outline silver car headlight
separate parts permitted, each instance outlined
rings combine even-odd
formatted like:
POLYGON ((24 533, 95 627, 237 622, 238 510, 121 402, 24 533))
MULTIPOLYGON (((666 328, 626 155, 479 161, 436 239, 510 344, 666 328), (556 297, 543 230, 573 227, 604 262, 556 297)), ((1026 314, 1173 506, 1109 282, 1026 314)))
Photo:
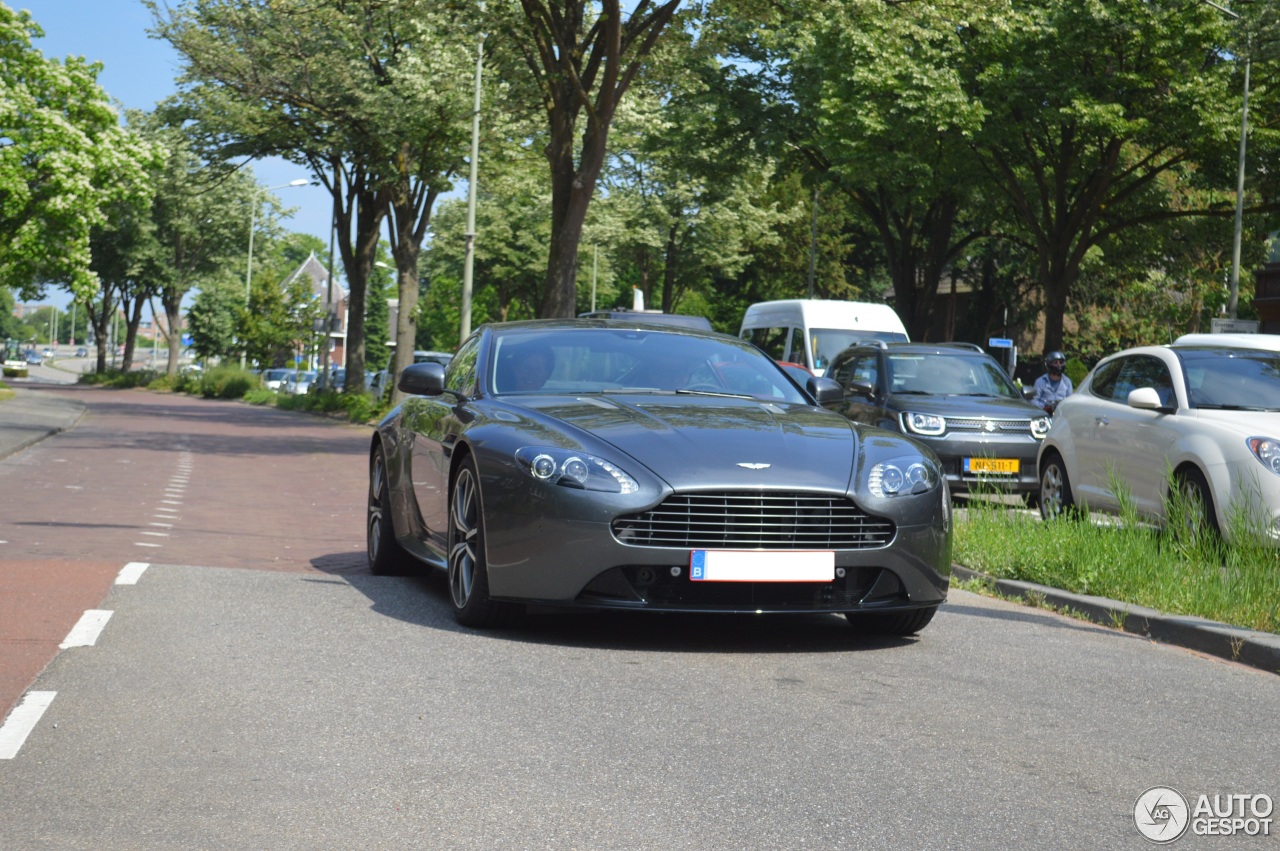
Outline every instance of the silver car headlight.
POLYGON ((900 457, 876 464, 868 471, 867 486, 872 495, 881 498, 923 494, 929 492, 938 486, 941 476, 936 466, 930 459, 917 455, 900 457))
POLYGON ((901 421, 904 432, 910 434, 916 434, 928 436, 937 436, 944 433, 946 426, 945 418, 934 414, 911 412, 903 412, 901 416, 901 421))
POLYGON ((1051 425, 1051 419, 1048 416, 1031 419, 1030 425, 1032 436, 1036 439, 1043 439, 1047 434, 1051 425))
POLYGON ((1273 438, 1261 437, 1249 437, 1246 442, 1253 455, 1271 472, 1280 475, 1280 441, 1273 438))
POLYGON ((535 479, 559 486, 614 493, 631 494, 639 491, 639 485, 633 477, 611 462, 590 454, 551 447, 524 447, 516 451, 515 456, 521 468, 535 479))

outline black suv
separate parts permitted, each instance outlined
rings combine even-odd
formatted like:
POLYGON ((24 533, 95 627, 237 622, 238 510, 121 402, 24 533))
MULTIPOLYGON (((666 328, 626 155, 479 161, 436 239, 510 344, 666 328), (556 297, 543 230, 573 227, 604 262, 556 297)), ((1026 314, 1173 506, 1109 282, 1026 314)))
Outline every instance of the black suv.
POLYGON ((1036 463, 1038 449, 1049 428, 1050 418, 1024 396, 997 361, 973 344, 878 343, 874 341, 852 345, 834 358, 826 374, 842 386, 844 400, 826 405, 856 422, 879 426, 911 436, 932 449, 940 458, 952 493, 966 493, 977 483, 998 490, 1032 496, 1038 491, 1036 463))

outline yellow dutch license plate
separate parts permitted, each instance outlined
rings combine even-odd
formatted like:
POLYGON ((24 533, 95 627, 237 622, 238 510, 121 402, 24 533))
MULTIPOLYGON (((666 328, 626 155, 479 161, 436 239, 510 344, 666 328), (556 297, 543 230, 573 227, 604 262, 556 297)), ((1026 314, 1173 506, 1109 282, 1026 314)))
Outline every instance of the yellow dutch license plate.
POLYGON ((980 458, 965 458, 964 462, 966 472, 973 474, 1000 474, 1015 475, 1020 472, 1020 459, 980 458))

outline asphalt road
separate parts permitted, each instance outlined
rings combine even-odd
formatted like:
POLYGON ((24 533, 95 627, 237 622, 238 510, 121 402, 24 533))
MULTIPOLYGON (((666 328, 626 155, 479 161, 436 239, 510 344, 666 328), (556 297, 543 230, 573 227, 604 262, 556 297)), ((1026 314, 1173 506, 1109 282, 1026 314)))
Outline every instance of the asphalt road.
MULTIPOLYGON (((1132 814, 1137 797, 1152 786, 1171 786, 1186 795, 1280 794, 1280 677, 1009 603, 957 591, 918 640, 858 640, 838 617, 744 618, 539 615, 518 631, 481 633, 455 626, 440 576, 373 578, 363 564, 366 429, 252 406, 138 392, 64 388, 90 408, 76 427, 0 463, 0 672, 25 648, 45 660, 0 709, 36 695, 56 694, 15 756, 0 760, 0 848, 546 848, 551 849, 1144 848, 1132 814), (85 608, 112 613, 93 645, 58 649, 85 608), (135 564, 136 584, 112 584, 125 564, 135 564)), ((1183 836, 1177 848, 1276 848, 1273 838, 1183 836)))

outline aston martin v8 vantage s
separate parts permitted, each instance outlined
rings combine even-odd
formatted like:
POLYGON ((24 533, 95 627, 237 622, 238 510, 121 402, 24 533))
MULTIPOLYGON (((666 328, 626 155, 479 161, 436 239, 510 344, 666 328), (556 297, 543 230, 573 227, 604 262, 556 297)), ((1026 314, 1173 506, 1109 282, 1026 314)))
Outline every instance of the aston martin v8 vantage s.
POLYGON ((838 384, 813 376, 802 392, 767 355, 747 342, 714 333, 624 320, 577 319, 483 325, 468 338, 446 368, 433 362, 408 366, 397 383, 407 398, 377 426, 371 444, 367 522, 368 558, 374 574, 398 573, 417 563, 446 570, 454 615, 464 626, 487 627, 511 623, 528 605, 694 612, 841 613, 860 631, 906 635, 929 623, 948 592, 952 538, 949 492, 936 455, 908 437, 854 423, 819 406, 840 394, 838 384))

